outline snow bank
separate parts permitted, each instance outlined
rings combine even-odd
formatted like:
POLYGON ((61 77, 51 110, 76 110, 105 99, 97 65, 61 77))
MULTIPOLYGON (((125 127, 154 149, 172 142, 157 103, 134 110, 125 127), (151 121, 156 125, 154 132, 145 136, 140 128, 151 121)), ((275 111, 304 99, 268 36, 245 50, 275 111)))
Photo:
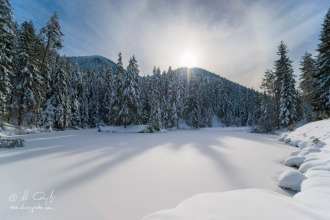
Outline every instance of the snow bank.
POLYGON ((147 132, 147 125, 130 125, 125 128, 123 127, 125 126, 100 126, 99 129, 100 132, 104 132, 121 133, 142 133, 147 132))
POLYGON ((329 219, 330 213, 329 207, 330 199, 330 119, 308 124, 299 128, 295 131, 288 134, 283 135, 280 140, 292 145, 299 147, 300 151, 294 152, 290 155, 292 156, 285 161, 286 165, 299 167, 299 171, 292 170, 283 172, 278 179, 279 186, 292 189, 299 191, 294 197, 287 197, 275 192, 257 189, 250 189, 230 191, 222 193, 199 194, 180 203, 176 208, 160 211, 145 217, 143 220, 180 219, 329 219))
POLYGON ((292 189, 290 190, 300 191, 300 187, 302 182, 306 179, 305 175, 297 171, 293 170, 288 170, 284 172, 278 177, 278 185, 283 188, 292 189))
POLYGON ((199 194, 180 203, 176 208, 167 210, 160 211, 145 217, 143 220, 158 220, 173 219, 177 220, 186 219, 203 219, 205 220, 212 219, 268 219, 266 220, 279 219, 325 219, 327 215, 322 213, 318 213, 314 211, 307 206, 296 202, 291 198, 272 191, 259 189, 246 189, 217 193, 199 194))
POLYGON ((292 156, 288 158, 284 163, 284 165, 289 166, 294 166, 299 168, 301 164, 305 161, 305 157, 301 156, 292 156))
POLYGON ((288 185, 295 185, 296 189, 301 191, 294 196, 293 199, 298 202, 312 208, 316 211, 323 213, 327 213, 330 216, 329 206, 330 202, 330 119, 325 120, 314 122, 303 126, 288 134, 282 135, 281 140, 291 145, 298 146, 300 150, 292 153, 290 158, 285 161, 285 165, 299 167, 299 171, 294 171, 295 175, 290 176, 288 173, 293 171, 286 171, 279 176, 279 185, 283 187, 289 188, 288 185), (288 178, 286 182, 282 183, 284 177, 288 178), (300 182, 299 187, 297 184, 300 182), (298 172, 306 174, 300 174, 298 172))
POLYGON ((3 127, 0 127, 0 138, 4 138, 13 136, 17 135, 30 134, 35 134, 39 133, 43 131, 41 128, 33 127, 25 127, 19 128, 10 124, 4 123, 3 122, 3 127))

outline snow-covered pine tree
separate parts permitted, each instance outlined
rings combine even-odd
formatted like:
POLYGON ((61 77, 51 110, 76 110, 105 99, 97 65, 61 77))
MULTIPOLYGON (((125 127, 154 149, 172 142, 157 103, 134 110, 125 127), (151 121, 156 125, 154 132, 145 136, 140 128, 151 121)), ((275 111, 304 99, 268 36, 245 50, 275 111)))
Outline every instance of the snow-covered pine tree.
POLYGON ((330 7, 325 17, 320 36, 320 42, 317 49, 318 53, 317 58, 317 70, 314 79, 313 86, 315 87, 314 96, 314 100, 313 104, 315 111, 322 115, 323 114, 328 117, 330 116, 330 7))
POLYGON ((144 124, 148 124, 149 120, 150 113, 151 109, 151 105, 152 87, 151 79, 152 79, 148 74, 147 76, 142 78, 141 87, 141 122, 144 124))
POLYGON ((171 67, 169 67, 166 76, 167 83, 165 84, 166 86, 166 93, 165 110, 166 114, 165 123, 165 128, 172 128, 176 126, 177 126, 178 117, 177 113, 177 109, 176 104, 177 106, 176 85, 176 81, 175 74, 171 67))
POLYGON ((89 89, 90 89, 89 85, 89 81, 87 73, 83 72, 82 74, 83 76, 82 86, 82 90, 79 102, 80 102, 80 107, 81 123, 81 127, 83 128, 87 128, 89 125, 89 100, 89 89))
POLYGON ((8 97, 11 91, 11 86, 10 79, 13 75, 13 60, 14 48, 15 36, 13 18, 12 6, 9 0, 1 0, 0 3, 0 121, 3 120, 8 110, 8 97))
POLYGON ((277 122, 275 114, 274 103, 274 99, 270 96, 264 91, 263 95, 262 95, 260 111, 261 111, 261 115, 258 121, 258 123, 259 131, 264 132, 264 131, 269 132, 275 129, 277 125, 277 122))
POLYGON ((81 101, 80 103, 82 92, 82 73, 80 68, 78 65, 74 66, 73 65, 73 70, 71 76, 71 87, 69 88, 69 92, 71 103, 71 125, 74 129, 75 128, 81 127, 81 101))
POLYGON ((138 84, 138 73, 139 75, 138 65, 134 57, 134 56, 129 60, 129 64, 125 73, 124 71, 123 84, 122 99, 119 113, 118 117, 121 122, 124 126, 126 129, 126 126, 131 124, 136 123, 139 121, 139 106, 140 98, 138 84))
POLYGON ((90 69, 87 71, 88 79, 88 84, 89 90, 88 88, 89 93, 88 95, 89 105, 88 110, 89 108, 89 126, 93 128, 96 127, 98 127, 100 123, 100 105, 99 92, 98 85, 99 81, 98 77, 100 77, 96 74, 94 69, 90 69))
POLYGON ((210 82, 210 78, 207 76, 203 75, 200 79, 200 84, 201 92, 200 96, 201 110, 201 118, 199 126, 202 127, 211 127, 212 125, 213 116, 212 97, 212 93, 211 95, 212 88, 210 82))
POLYGON ((261 113, 260 117, 258 121, 258 126, 260 131, 264 131, 268 132, 274 130, 278 124, 278 118, 276 110, 275 95, 275 73, 271 70, 267 69, 262 80, 261 88, 263 92, 261 103, 261 113))
POLYGON ((309 53, 305 52, 305 53, 301 59, 300 64, 301 65, 300 69, 301 73, 300 78, 300 86, 302 99, 303 117, 305 120, 309 122, 314 120, 315 118, 312 109, 313 98, 315 89, 313 85, 313 77, 315 76, 316 72, 316 61, 311 57, 313 56, 309 53))
POLYGON ((278 48, 278 55, 280 56, 279 60, 275 61, 275 66, 274 64, 276 79, 274 84, 278 86, 276 91, 275 95, 279 95, 279 119, 282 126, 287 126, 293 123, 297 117, 296 112, 296 97, 295 82, 293 72, 292 61, 288 58, 287 54, 289 51, 282 40, 278 48))
POLYGON ((137 111, 135 117, 134 123, 138 123, 137 124, 141 123, 141 90, 140 85, 141 85, 139 73, 140 73, 139 69, 139 65, 138 65, 135 57, 134 54, 132 58, 133 66, 133 86, 135 93, 135 97, 136 101, 137 111))
POLYGON ((113 66, 109 65, 105 73, 104 84, 103 103, 102 101, 103 121, 107 124, 111 124, 113 121, 111 117, 111 107, 113 102, 112 101, 113 82, 113 78, 112 67, 113 66))
POLYGON ((160 69, 155 67, 154 67, 153 71, 152 82, 152 90, 151 97, 150 101, 151 107, 148 126, 151 131, 155 130, 158 131, 162 128, 162 120, 161 101, 161 78, 160 69))
POLYGON ((72 86, 71 84, 72 80, 72 64, 65 56, 61 58, 63 58, 64 66, 64 70, 66 73, 67 79, 66 77, 66 82, 68 90, 68 94, 66 99, 65 100, 64 118, 65 124, 65 128, 71 127, 72 115, 72 109, 71 107, 74 100, 70 99, 73 97, 70 94, 72 86))
POLYGON ((44 42, 44 45, 40 67, 40 71, 43 77, 47 79, 49 77, 48 75, 48 71, 45 71, 47 66, 51 62, 48 60, 50 53, 50 51, 55 50, 55 52, 59 50, 63 47, 62 42, 62 38, 64 35, 61 30, 59 19, 57 12, 55 12, 50 18, 45 27, 41 28, 40 33, 41 36, 44 42))
POLYGON ((99 108, 99 112, 100 124, 104 124, 105 120, 104 115, 105 117, 105 105, 103 104, 105 92, 106 71, 105 68, 104 63, 101 63, 100 68, 99 68, 97 73, 95 74, 98 76, 97 79, 98 82, 97 83, 99 98, 99 103, 100 107, 99 108))
POLYGON ((43 80, 40 74, 39 67, 39 62, 36 49, 36 45, 38 40, 35 31, 32 21, 28 22, 23 22, 20 28, 19 32, 17 48, 17 55, 16 57, 17 61, 15 82, 16 92, 16 107, 18 114, 18 125, 28 125, 33 124, 37 126, 38 119, 43 97, 43 80))
POLYGON ((179 127, 179 121, 180 117, 182 120, 184 116, 184 108, 186 100, 186 97, 188 93, 187 82, 187 77, 186 77, 177 70, 175 71, 176 81, 176 88, 177 88, 175 93, 176 97, 176 101, 177 116, 178 118, 176 126, 179 127))
POLYGON ((215 92, 213 99, 214 97, 214 104, 213 109, 214 107, 214 113, 217 117, 219 119, 223 119, 224 117, 224 110, 225 112, 224 106, 225 102, 224 93, 224 88, 222 84, 222 81, 219 81, 215 83, 214 94, 215 92))
POLYGON ((122 55, 120 52, 118 55, 118 60, 116 66, 116 70, 114 76, 114 85, 112 93, 112 103, 113 101, 112 108, 112 117, 115 125, 121 125, 122 123, 120 120, 122 119, 118 117, 122 104, 123 83, 124 70, 122 60, 122 55))
POLYGON ((195 75, 196 74, 189 69, 188 82, 189 94, 187 102, 185 103, 185 107, 186 123, 191 126, 195 128, 198 128, 200 123, 201 110, 200 101, 200 91, 201 93, 199 82, 200 82, 195 75))
POLYGON ((257 124, 261 114, 260 110, 261 106, 262 95, 256 91, 252 88, 253 89, 247 89, 246 95, 247 94, 246 100, 247 104, 247 112, 248 116, 247 117, 247 124, 244 125, 256 127, 257 124))
POLYGON ((69 78, 68 72, 66 72, 66 59, 61 57, 58 55, 54 66, 51 71, 51 82, 50 89, 49 93, 50 97, 46 104, 45 112, 46 114, 46 126, 50 129, 53 127, 64 130, 68 124, 67 120, 69 120, 67 117, 67 109, 71 109, 68 105, 69 103, 68 99, 69 99, 68 91, 69 86, 68 83, 70 79, 69 78))

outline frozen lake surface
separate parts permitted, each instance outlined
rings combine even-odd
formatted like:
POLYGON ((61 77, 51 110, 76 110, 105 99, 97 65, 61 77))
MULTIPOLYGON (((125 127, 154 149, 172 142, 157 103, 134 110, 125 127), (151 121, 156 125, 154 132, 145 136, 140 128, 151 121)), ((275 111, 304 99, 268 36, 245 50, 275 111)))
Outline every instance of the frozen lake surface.
POLYGON ((94 129, 59 132, 22 136, 26 141, 26 146, 22 148, 10 149, 0 149, 0 207, 1 219, 85 219, 130 220, 139 219, 155 211, 172 208, 182 201, 196 194, 210 192, 220 192, 237 189, 254 188, 268 189, 288 195, 291 193, 276 186, 277 177, 282 172, 291 168, 284 166, 283 162, 291 152, 298 149, 277 141, 278 136, 261 134, 253 134, 246 131, 235 131, 220 129, 177 131, 165 133, 145 134, 129 133, 101 133, 94 129))

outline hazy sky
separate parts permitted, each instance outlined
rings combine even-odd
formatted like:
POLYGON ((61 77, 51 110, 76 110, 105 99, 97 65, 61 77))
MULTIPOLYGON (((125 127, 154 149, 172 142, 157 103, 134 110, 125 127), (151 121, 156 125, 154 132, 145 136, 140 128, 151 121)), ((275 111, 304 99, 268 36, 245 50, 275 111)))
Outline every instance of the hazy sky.
POLYGON ((289 56, 294 62, 295 74, 299 75, 299 64, 301 56, 307 51, 315 55, 322 23, 325 15, 330 5, 328 0, 183 0, 23 0, 11 0, 14 7, 14 17, 20 23, 26 20, 32 20, 37 28, 43 27, 55 10, 58 12, 62 28, 65 35, 61 53, 68 56, 91 55, 102 55, 116 62, 118 51, 122 51, 125 67, 129 58, 134 54, 139 64, 142 75, 151 73, 153 66, 158 66, 163 70, 167 70, 170 65, 174 69, 182 64, 183 55, 189 53, 193 58, 193 64, 249 87, 259 88, 262 77, 266 69, 273 67, 274 60, 277 59, 277 47, 282 39, 287 45, 290 51, 289 56))

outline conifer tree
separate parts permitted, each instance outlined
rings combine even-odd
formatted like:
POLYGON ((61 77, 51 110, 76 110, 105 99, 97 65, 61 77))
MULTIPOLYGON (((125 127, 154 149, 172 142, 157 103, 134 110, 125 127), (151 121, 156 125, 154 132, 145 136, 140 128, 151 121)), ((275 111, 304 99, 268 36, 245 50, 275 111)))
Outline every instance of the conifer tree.
POLYGON ((72 104, 71 105, 71 112, 72 116, 71 121, 71 125, 74 129, 75 128, 81 127, 81 103, 80 101, 82 93, 82 73, 79 66, 77 65, 73 67, 73 70, 71 76, 71 86, 69 90, 70 98, 72 104))
POLYGON ((43 95, 43 79, 40 74, 39 67, 39 62, 37 54, 36 47, 38 39, 36 35, 33 23, 31 22, 24 22, 21 26, 19 31, 17 51, 17 62, 15 82, 17 100, 18 118, 18 125, 20 126, 24 123, 23 119, 25 119, 25 123, 30 124, 36 124, 38 116, 39 118, 38 112, 40 111, 43 95))
POLYGON ((175 74, 171 67, 169 67, 169 68, 166 75, 167 84, 166 82, 166 91, 165 111, 166 112, 165 125, 166 128, 172 128, 176 126, 177 126, 178 115, 177 114, 177 106, 176 85, 176 81, 175 74))
POLYGON ((68 113, 68 109, 70 109, 68 105, 69 103, 68 98, 69 100, 68 94, 69 90, 68 89, 70 85, 68 85, 69 79, 68 71, 66 73, 66 60, 58 55, 54 66, 51 72, 51 79, 50 92, 49 90, 50 97, 46 104, 46 108, 45 112, 47 121, 46 120, 47 127, 52 128, 52 127, 64 130, 67 127, 69 118, 67 117, 68 113))
POLYGON ((104 85, 103 104, 103 112, 104 122, 107 124, 112 124, 111 115, 112 107, 111 109, 112 104, 112 100, 113 82, 113 77, 112 68, 110 64, 107 69, 105 74, 104 85))
POLYGON ((129 60, 129 64, 125 73, 124 71, 123 83, 122 100, 118 117, 120 118, 120 120, 126 129, 126 126, 134 123, 138 122, 139 118, 139 104, 140 98, 139 100, 138 76, 139 72, 137 63, 134 57, 134 56, 129 60))
POLYGON ((260 117, 258 121, 258 125, 261 131, 266 131, 268 132, 274 130, 278 124, 278 117, 276 109, 275 96, 276 98, 275 83, 276 77, 275 73, 271 70, 268 69, 265 73, 263 78, 262 81, 261 87, 260 87, 263 91, 263 93, 261 103, 261 113, 260 117))
POLYGON ((150 103, 151 103, 151 107, 149 119, 149 128, 151 131, 154 130, 159 131, 162 127, 162 120, 161 101, 161 78, 160 69, 155 67, 154 67, 153 71, 152 82, 152 91, 150 103))
POLYGON ((94 69, 90 69, 87 71, 88 79, 88 84, 89 90, 88 88, 89 93, 88 95, 89 105, 88 110, 89 108, 89 123, 90 127, 95 128, 93 127, 98 127, 100 123, 100 102, 98 85, 99 81, 99 76, 96 74, 94 69))
POLYGON ((118 117, 119 112, 121 109, 122 104, 123 88, 123 82, 124 70, 122 60, 122 56, 120 52, 118 55, 118 60, 116 66, 116 70, 114 76, 114 88, 112 94, 112 116, 115 125, 122 125, 121 118, 118 117))
POLYGON ((83 128, 87 128, 89 125, 89 90, 90 88, 88 83, 89 83, 88 75, 85 72, 83 75, 82 89, 82 93, 80 97, 80 102, 81 108, 80 106, 81 123, 81 127, 83 128))
POLYGON ((13 75, 13 60, 14 48, 15 36, 13 18, 12 6, 9 0, 1 0, 0 3, 0 122, 8 112, 8 101, 9 95, 11 91, 11 85, 10 80, 13 75))
POLYGON ((45 27, 41 28, 40 33, 42 37, 43 35, 45 46, 42 56, 42 58, 40 66, 40 71, 43 75, 47 63, 47 59, 49 55, 51 50, 55 50, 55 51, 59 50, 63 47, 62 42, 62 38, 64 35, 61 30, 61 27, 59 22, 59 18, 57 12, 55 12, 50 18, 45 27))
POLYGON ((279 120, 281 125, 287 126, 294 122, 297 116, 296 113, 296 97, 295 82, 293 72, 292 62, 287 56, 288 50, 286 45, 282 41, 278 47, 278 55, 280 56, 279 60, 275 61, 275 66, 274 64, 276 78, 275 83, 275 101, 278 101, 279 111, 279 120))
POLYGON ((302 92, 302 105, 304 118, 308 121, 313 121, 314 119, 312 108, 313 99, 315 89, 313 85, 313 80, 315 76, 316 72, 316 61, 311 57, 313 56, 309 53, 305 52, 304 56, 301 59, 300 66, 301 64, 300 72, 301 70, 300 80, 301 80, 300 84, 300 88, 302 92))
POLYGON ((200 118, 201 114, 200 103, 200 93, 199 82, 196 78, 195 74, 193 72, 188 76, 189 78, 189 82, 188 84, 189 88, 188 99, 186 103, 185 104, 185 114, 187 118, 186 119, 187 124, 195 128, 199 127, 200 118))
POLYGON ((315 87, 314 96, 314 100, 313 105, 316 112, 322 113, 328 117, 330 116, 330 42, 330 7, 325 17, 320 36, 320 42, 317 49, 318 53, 317 60, 317 70, 314 79, 313 86, 315 87))
POLYGON ((149 120, 150 113, 151 109, 151 105, 152 89, 151 77, 148 75, 142 78, 141 87, 141 120, 143 124, 148 124, 149 120))

